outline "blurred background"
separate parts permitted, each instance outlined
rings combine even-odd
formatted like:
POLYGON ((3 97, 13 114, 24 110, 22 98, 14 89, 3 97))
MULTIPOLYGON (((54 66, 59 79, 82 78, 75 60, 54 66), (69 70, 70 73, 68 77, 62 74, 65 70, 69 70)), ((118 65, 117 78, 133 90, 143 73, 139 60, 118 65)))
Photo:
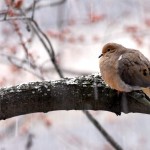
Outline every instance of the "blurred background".
MULTIPOLYGON (((98 61, 98 57, 104 44, 108 42, 116 42, 130 48, 134 48, 139 50, 150 59, 150 1, 148 0, 96 0, 64 0, 60 1, 52 0, 0 0, 0 61, 0 87, 7 87, 23 83, 46 80, 56 80, 61 78, 53 64, 42 41, 44 39, 44 43, 48 43, 44 38, 39 38, 39 33, 47 36, 51 43, 55 54, 56 61, 64 77, 74 77, 84 75, 99 73, 98 61), (35 29, 27 18, 33 18, 37 24, 35 29), (40 30, 34 30, 38 28, 39 26, 40 30)), ((57 150, 109 150, 113 149, 109 143, 105 139, 96 129, 81 111, 56 111, 47 113, 38 113, 20 116, 0 121, 0 150, 40 150, 44 149, 57 150)), ((124 149, 131 150, 150 150, 150 126, 150 117, 145 114, 123 114, 119 116, 109 112, 103 111, 91 111, 92 114, 106 130, 124 149)))

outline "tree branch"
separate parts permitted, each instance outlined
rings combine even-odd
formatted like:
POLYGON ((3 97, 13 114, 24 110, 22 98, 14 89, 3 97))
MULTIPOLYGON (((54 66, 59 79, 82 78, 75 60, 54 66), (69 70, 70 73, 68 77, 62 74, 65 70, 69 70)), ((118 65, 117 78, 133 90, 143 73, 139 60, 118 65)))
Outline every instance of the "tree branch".
POLYGON ((97 129, 99 132, 100 130, 100 133, 104 135, 104 136, 111 145, 117 150, 122 150, 122 147, 116 142, 114 140, 105 130, 96 119, 92 118, 94 117, 89 113, 90 112, 85 110, 84 112, 88 118, 94 125, 97 129))
MULTIPOLYGON (((45 112, 57 110, 74 110, 72 109, 79 110, 104 110, 117 113, 116 112, 124 111, 123 109, 121 110, 120 106, 116 99, 117 97, 117 93, 115 90, 111 90, 108 86, 107 88, 101 78, 97 75, 89 75, 87 76, 83 76, 72 79, 67 79, 67 78, 60 80, 56 81, 52 81, 36 82, 25 84, 15 86, 8 88, 2 88, 0 91, 0 119, 6 119, 15 116, 32 113, 39 112, 45 112), (97 89, 98 99, 95 99, 95 86, 97 89)), ((142 92, 133 92, 127 94, 126 98, 128 106, 128 112, 125 113, 133 112, 150 114, 150 101, 145 96, 142 92)))

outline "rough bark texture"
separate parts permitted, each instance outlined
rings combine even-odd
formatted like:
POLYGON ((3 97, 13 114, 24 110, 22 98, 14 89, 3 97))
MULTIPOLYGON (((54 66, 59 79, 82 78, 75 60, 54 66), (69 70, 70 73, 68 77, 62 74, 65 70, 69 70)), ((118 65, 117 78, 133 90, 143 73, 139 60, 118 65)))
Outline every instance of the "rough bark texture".
POLYGON ((101 78, 97 75, 90 75, 86 76, 83 76, 71 79, 66 78, 61 80, 56 81, 52 81, 36 82, 25 84, 14 86, 13 87, 0 89, 0 119, 6 119, 15 116, 32 113, 37 112, 45 112, 57 110, 104 110, 113 112, 118 113, 121 111, 126 113, 133 112, 150 114, 150 100, 141 92, 137 92, 127 93, 122 99, 122 96, 118 95, 117 91, 111 89, 105 85, 101 78), (121 104, 123 100, 127 108, 123 108, 121 104))

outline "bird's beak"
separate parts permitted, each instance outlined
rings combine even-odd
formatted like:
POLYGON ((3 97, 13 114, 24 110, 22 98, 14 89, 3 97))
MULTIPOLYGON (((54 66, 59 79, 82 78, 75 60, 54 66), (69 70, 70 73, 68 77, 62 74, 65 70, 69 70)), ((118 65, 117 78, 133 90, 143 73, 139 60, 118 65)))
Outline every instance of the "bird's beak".
POLYGON ((102 53, 98 58, 102 57, 103 55, 102 53))

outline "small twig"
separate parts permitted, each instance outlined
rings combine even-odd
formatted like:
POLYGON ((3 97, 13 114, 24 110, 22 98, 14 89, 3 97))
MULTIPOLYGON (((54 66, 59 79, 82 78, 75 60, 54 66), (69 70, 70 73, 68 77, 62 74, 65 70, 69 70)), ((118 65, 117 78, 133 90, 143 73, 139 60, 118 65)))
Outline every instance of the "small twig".
MULTIPOLYGON (((63 4, 66 0, 62 0, 62 1, 55 2, 53 3, 49 2, 43 3, 39 3, 42 1, 37 1, 38 3, 39 4, 35 3, 37 4, 35 10, 44 8, 52 6, 55 6, 63 4)), ((25 12, 28 12, 32 10, 33 8, 33 4, 32 4, 27 8, 26 7, 25 12)))
POLYGON ((65 2, 67 1, 65 0, 60 0, 62 1, 55 2, 50 4, 50 6, 56 6, 61 5, 65 2))
POLYGON ((3 14, 4 16, 3 20, 6 20, 7 18, 8 13, 10 8, 10 7, 9 5, 5 14, 3 14))
POLYGON ((33 27, 36 33, 40 39, 42 43, 46 49, 46 50, 48 53, 51 60, 53 64, 56 69, 57 72, 62 79, 63 77, 63 75, 59 67, 56 62, 54 50, 52 45, 50 41, 46 35, 40 28, 35 20, 32 20, 33 24, 34 22, 35 27, 33 27), (43 39, 40 35, 40 34, 44 37, 48 44, 50 48, 47 47, 46 44, 43 39))
POLYGON ((51 49, 47 48, 47 51, 52 60, 55 59, 55 55, 54 50, 50 41, 46 35, 41 29, 35 20, 32 20, 32 21, 39 32, 45 39, 50 47, 50 48, 51 49))
POLYGON ((34 0, 32 8, 32 14, 31 18, 33 21, 34 18, 35 10, 36 6, 35 8, 37 1, 38 0, 34 0))
POLYGON ((14 19, 12 22, 12 23, 16 32, 17 33, 21 43, 21 46, 23 47, 27 60, 28 58, 28 49, 24 41, 23 40, 23 36, 17 23, 14 19))
POLYGON ((24 67, 23 66, 13 62, 10 58, 8 60, 17 67, 22 69, 28 72, 42 80, 44 80, 44 78, 38 74, 36 73, 34 72, 36 71, 32 71, 24 67))
POLYGON ((0 54, 0 56, 5 57, 9 62, 17 67, 22 69, 32 74, 42 80, 44 80, 44 79, 41 75, 36 73, 35 70, 32 71, 26 68, 26 66, 25 68, 23 64, 31 65, 29 66, 32 67, 34 70, 35 68, 35 64, 32 64, 30 61, 30 63, 26 60, 20 60, 19 58, 12 56, 6 55, 8 54, 0 54), (20 63, 17 63, 18 61, 20 63), (15 62, 16 60, 17 62, 15 62))
POLYGON ((25 21, 28 20, 32 19, 28 17, 24 17, 20 16, 22 17, 18 16, 19 17, 10 17, 5 19, 7 20, 1 19, 0 22, 6 21, 19 20, 23 21, 24 19, 25 21))
MULTIPOLYGON (((48 2, 43 4, 44 3, 38 4, 42 1, 38 0, 36 2, 36 6, 35 10, 37 10, 41 8, 50 7, 50 4, 52 3, 48 2)), ((26 13, 31 11, 33 8, 33 4, 32 4, 26 8, 25 11, 26 13)))
POLYGON ((31 134, 31 132, 28 136, 28 137, 26 145, 26 150, 30 150, 33 145, 33 142, 34 134, 31 134))
POLYGON ((1 10, 0 13, 0 17, 2 14, 2 16, 7 14, 9 12, 6 10, 1 10))
POLYGON ((117 150, 122 150, 121 146, 119 144, 118 146, 118 142, 117 144, 114 140, 105 130, 100 124, 89 112, 90 111, 85 110, 83 111, 87 117, 94 125, 97 129, 97 130, 101 131, 99 132, 103 134, 103 135, 110 144, 117 150))

